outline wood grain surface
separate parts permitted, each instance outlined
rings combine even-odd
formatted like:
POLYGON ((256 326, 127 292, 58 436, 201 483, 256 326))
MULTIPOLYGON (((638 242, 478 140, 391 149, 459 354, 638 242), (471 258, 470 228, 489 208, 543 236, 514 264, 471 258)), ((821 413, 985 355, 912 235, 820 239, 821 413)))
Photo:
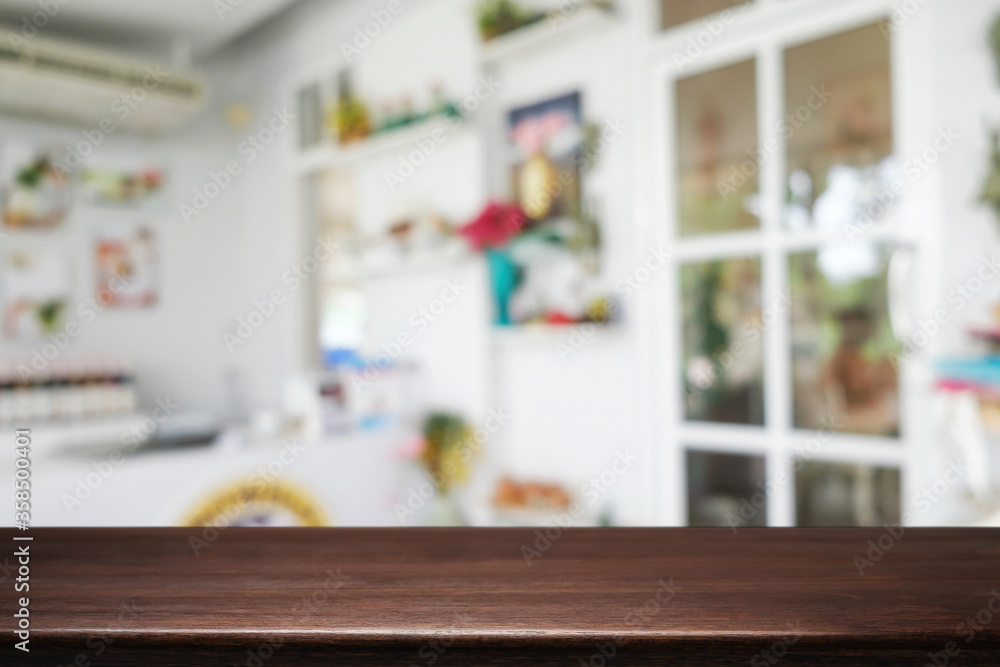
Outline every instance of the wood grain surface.
MULTIPOLYGON (((776 665, 1000 665, 1000 531, 987 529, 908 529, 894 536, 882 529, 549 529, 548 534, 530 529, 33 529, 30 533, 30 593, 13 592, 17 566, 4 568, 5 665, 417 665, 776 665), (30 654, 14 649, 16 599, 30 597, 30 654)), ((16 563, 14 531, 4 530, 5 556, 16 563)))

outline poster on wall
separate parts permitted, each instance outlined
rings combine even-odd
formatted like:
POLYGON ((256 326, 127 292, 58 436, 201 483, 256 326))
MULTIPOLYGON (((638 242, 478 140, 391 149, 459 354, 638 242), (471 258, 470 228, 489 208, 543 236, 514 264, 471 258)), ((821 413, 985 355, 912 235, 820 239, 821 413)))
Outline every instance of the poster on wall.
POLYGON ((0 324, 5 339, 37 338, 57 332, 62 325, 68 303, 71 283, 69 264, 64 252, 49 250, 11 250, 3 254, 0 269, 0 287, 3 297, 0 324))
POLYGON ((96 298, 105 307, 126 309, 151 307, 157 302, 159 293, 158 282, 158 256, 155 235, 149 227, 144 225, 121 225, 101 229, 98 233, 95 246, 96 298))
POLYGON ((511 170, 512 194, 532 221, 541 221, 553 218, 579 218, 581 213, 579 156, 583 143, 581 96, 578 91, 569 94, 510 111, 508 115, 507 136, 514 155, 511 170))
POLYGON ((124 152, 97 154, 80 169, 79 186, 82 202, 92 206, 102 206, 140 208, 148 208, 162 202, 165 183, 165 171, 158 161, 138 153, 124 152))
POLYGON ((5 140, 0 142, 0 220, 4 229, 25 230, 47 230, 60 226, 71 208, 71 190, 68 175, 56 166, 51 151, 27 142, 5 140))

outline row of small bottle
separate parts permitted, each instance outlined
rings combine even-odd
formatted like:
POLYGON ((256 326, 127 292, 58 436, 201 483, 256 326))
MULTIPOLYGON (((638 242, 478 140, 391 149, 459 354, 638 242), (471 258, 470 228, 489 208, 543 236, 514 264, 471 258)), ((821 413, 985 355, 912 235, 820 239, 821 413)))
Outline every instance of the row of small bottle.
POLYGON ((39 423, 74 421, 132 413, 136 410, 137 399, 131 366, 125 360, 103 356, 87 356, 69 360, 58 360, 43 364, 28 359, 0 361, 0 423, 13 423, 29 427, 39 423))

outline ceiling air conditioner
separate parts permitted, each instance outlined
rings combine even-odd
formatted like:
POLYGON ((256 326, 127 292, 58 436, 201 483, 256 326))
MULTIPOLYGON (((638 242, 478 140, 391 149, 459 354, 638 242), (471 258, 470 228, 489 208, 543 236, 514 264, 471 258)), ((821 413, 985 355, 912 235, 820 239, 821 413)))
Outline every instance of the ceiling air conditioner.
POLYGON ((150 64, 38 36, 24 40, 17 29, 9 30, 0 27, 0 112, 65 121, 100 130, 106 134, 117 131, 160 134, 189 119, 202 108, 207 86, 200 78, 189 73, 180 72, 162 64, 150 64))

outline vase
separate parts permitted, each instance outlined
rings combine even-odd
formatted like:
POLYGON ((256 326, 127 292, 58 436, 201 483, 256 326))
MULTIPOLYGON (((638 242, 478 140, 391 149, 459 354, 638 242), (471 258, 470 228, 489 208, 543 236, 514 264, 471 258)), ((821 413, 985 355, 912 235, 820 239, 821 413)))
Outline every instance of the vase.
POLYGON ((509 301, 519 282, 520 274, 520 269, 514 262, 506 249, 491 248, 486 250, 490 275, 491 287, 495 304, 495 324, 501 326, 508 326, 512 324, 509 311, 509 301))

